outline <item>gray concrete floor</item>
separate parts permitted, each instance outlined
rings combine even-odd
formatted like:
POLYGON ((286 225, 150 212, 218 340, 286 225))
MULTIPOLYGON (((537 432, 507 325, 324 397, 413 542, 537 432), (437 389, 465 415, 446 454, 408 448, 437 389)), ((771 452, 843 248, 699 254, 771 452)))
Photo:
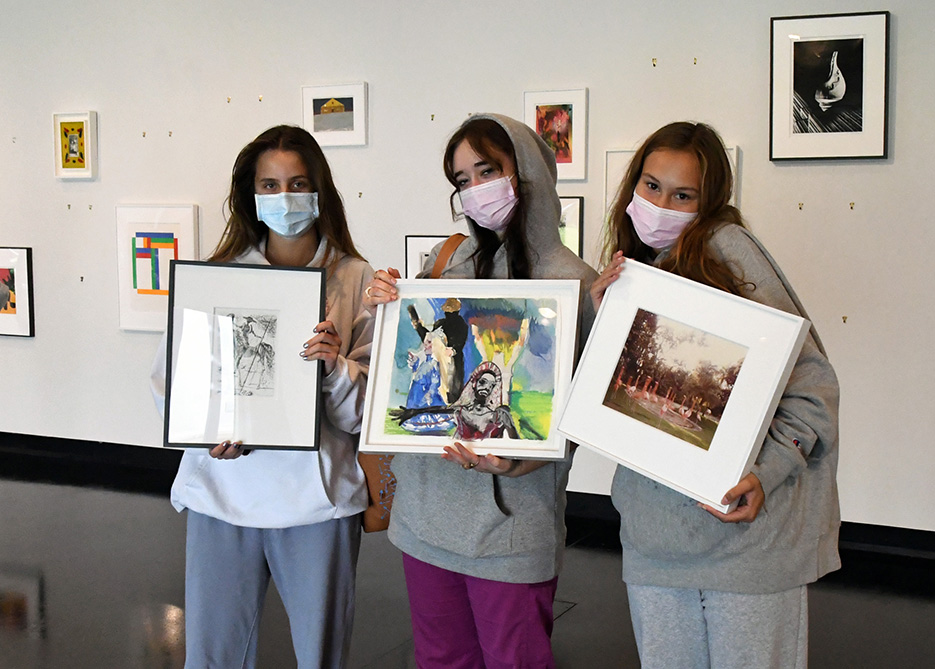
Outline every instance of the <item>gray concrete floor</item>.
MULTIPOLYGON (((91 488, 0 479, 0 592, 25 591, 18 604, 0 597, 0 669, 182 667, 184 652, 184 516, 177 514, 163 496, 114 492, 91 488)), ((845 571, 810 588, 810 660, 813 667, 935 666, 935 596, 931 561, 900 562, 877 555, 845 555, 845 571)), ((597 523, 571 526, 565 568, 559 582, 553 643, 559 667, 594 669, 639 666, 613 532, 597 523)), ((351 667, 390 669, 414 667, 406 597, 399 552, 387 542, 385 534, 364 535, 358 574, 358 598, 351 667)), ((286 617, 275 590, 271 588, 260 630, 260 667, 280 668, 295 667, 286 617)))

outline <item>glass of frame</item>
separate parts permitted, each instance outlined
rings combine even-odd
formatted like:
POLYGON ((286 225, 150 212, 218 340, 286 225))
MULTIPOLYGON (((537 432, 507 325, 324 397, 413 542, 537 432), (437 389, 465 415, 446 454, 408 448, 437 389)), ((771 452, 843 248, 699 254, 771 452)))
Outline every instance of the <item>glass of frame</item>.
POLYGON ((524 122, 535 131, 549 146, 555 153, 558 175, 558 180, 585 180, 587 167, 587 112, 588 90, 584 88, 575 90, 535 91, 524 93, 524 122))
POLYGON ((118 286, 120 328, 126 330, 163 332, 166 325, 169 289, 169 265, 172 260, 195 260, 198 256, 198 209, 196 205, 117 205, 116 209, 118 286))
POLYGON ((568 437, 644 475, 715 508, 725 511, 730 507, 721 503, 724 494, 751 470, 810 324, 803 319, 628 259, 620 278, 607 290, 577 370, 558 429, 568 437))
POLYGON ((97 113, 93 111, 76 113, 59 113, 53 115, 55 139, 55 177, 62 179, 94 179, 97 175, 97 113))
POLYGON ((567 455, 566 441, 557 431, 557 417, 566 397, 575 353, 578 304, 578 280, 398 280, 399 299, 378 308, 360 444, 361 452, 442 454, 443 447, 459 440, 478 453, 513 458, 560 459, 567 455))
POLYGON ((32 255, 32 249, 24 247, 0 247, 0 335, 10 336, 35 337, 35 325, 33 299, 32 255))
POLYGON ((887 158, 887 141, 889 11, 771 18, 770 160, 865 158, 887 158))
POLYGON ((175 447, 211 447, 225 440, 240 440, 249 448, 318 450, 320 425, 321 363, 304 361, 298 354, 316 325, 323 320, 325 297, 323 269, 179 261, 171 262, 170 280, 164 445, 175 447))
POLYGON ((302 86, 304 128, 313 135, 320 146, 358 146, 367 144, 367 82, 351 84, 326 86, 302 86))
POLYGON ((583 259, 584 196, 560 196, 561 210, 560 233, 563 244, 583 259))
POLYGON ((422 271, 425 262, 436 245, 445 241, 448 237, 444 235, 406 235, 405 240, 405 257, 406 261, 405 270, 405 278, 415 278, 418 273, 422 271))

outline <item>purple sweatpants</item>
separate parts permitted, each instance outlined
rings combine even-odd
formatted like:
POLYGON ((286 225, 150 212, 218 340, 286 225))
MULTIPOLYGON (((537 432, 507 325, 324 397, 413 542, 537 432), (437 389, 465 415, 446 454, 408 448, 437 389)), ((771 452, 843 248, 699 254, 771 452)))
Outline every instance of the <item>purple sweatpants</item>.
POLYGON ((553 601, 557 584, 557 577, 543 583, 517 584, 488 580, 456 573, 424 563, 404 553, 403 560, 410 606, 417 666, 421 669, 479 669, 554 668, 550 639, 553 626, 553 601))

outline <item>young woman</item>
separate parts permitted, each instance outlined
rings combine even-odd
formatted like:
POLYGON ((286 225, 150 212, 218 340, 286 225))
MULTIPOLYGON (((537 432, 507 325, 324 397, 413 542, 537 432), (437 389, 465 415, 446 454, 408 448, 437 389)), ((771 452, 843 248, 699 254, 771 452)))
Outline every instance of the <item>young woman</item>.
MULTIPOLYGON (((392 466, 398 481, 388 539, 402 550, 413 625, 416 659, 420 668, 553 667, 551 648, 552 606, 564 544, 564 493, 570 462, 512 460, 476 453, 457 441, 441 456, 397 455, 392 466)), ((488 278, 579 279, 583 301, 582 338, 594 317, 585 293, 597 274, 559 241, 560 205, 555 189, 556 173, 554 154, 530 128, 512 119, 495 115, 474 115, 449 139, 443 166, 466 215, 471 236, 458 246, 444 268, 442 278, 488 278)), ((496 376, 465 368, 464 375, 471 399, 461 412, 471 412, 471 421, 493 421, 500 413, 498 388, 479 388, 496 376)), ((397 270, 379 271, 366 290, 371 305, 397 299, 397 270)), ((429 255, 420 277, 429 275, 442 245, 429 255)))
MULTIPOLYGON (((840 522, 836 484, 838 432, 838 383, 813 326, 785 389, 752 472, 725 494, 724 503, 740 500, 735 510, 726 514, 702 505, 625 467, 617 467, 611 496, 621 515, 622 569, 643 667, 804 667, 807 659, 807 584, 840 566, 836 541, 840 522)), ((612 208, 605 248, 606 268, 590 291, 596 309, 607 288, 625 269, 624 256, 648 263, 688 278, 805 317, 804 309, 774 260, 744 226, 738 210, 728 204, 732 188, 731 169, 720 138, 709 125, 680 122, 663 127, 648 138, 634 156, 612 208)))
MULTIPOLYGON (((209 261, 326 268, 327 313, 305 342, 295 342, 298 355, 310 363, 323 365, 321 438, 319 452, 258 450, 249 453, 249 444, 225 442, 209 450, 186 450, 170 496, 176 510, 188 509, 186 561, 186 667, 255 667, 258 620, 271 574, 287 611, 299 667, 343 667, 346 663, 354 611, 355 571, 360 539, 360 515, 368 501, 364 478, 355 456, 369 361, 373 320, 360 301, 364 286, 373 273, 351 241, 342 203, 324 155, 313 137, 300 127, 278 126, 265 131, 239 153, 233 168, 227 229, 209 261)), ((164 397, 165 343, 153 366, 153 389, 160 407, 164 397)))

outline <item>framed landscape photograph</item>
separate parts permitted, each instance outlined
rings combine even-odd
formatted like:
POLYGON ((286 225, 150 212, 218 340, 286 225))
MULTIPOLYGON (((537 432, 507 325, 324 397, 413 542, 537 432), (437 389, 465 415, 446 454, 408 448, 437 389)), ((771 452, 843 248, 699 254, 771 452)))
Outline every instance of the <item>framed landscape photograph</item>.
POLYGON ((587 109, 588 93, 587 88, 571 90, 543 91, 525 92, 524 97, 524 122, 536 132, 555 153, 558 172, 558 180, 585 180, 587 164, 587 130, 588 124, 587 109))
POLYGON ((32 249, 27 247, 0 247, 0 335, 7 336, 34 337, 35 333, 32 264, 32 249))
POLYGON ((889 12, 877 12, 781 17, 771 18, 770 160, 866 158, 887 158, 889 12))
POLYGON ((212 447, 225 440, 242 441, 250 449, 317 449, 319 444, 320 414, 321 362, 304 360, 298 355, 304 342, 314 335, 314 327, 323 320, 325 305, 325 275, 323 269, 179 261, 171 262, 170 280, 164 445, 174 447, 212 447))
POLYGON ((126 330, 161 332, 166 328, 168 308, 170 262, 174 260, 195 260, 198 256, 198 207, 194 205, 116 205, 118 289, 120 328, 126 330))
POLYGON ((579 282, 563 280, 398 280, 399 300, 378 307, 360 444, 361 452, 442 454, 444 447, 458 440, 479 454, 516 458, 560 459, 566 456, 566 441, 557 431, 557 418, 566 396, 575 350, 579 282))
POLYGON ((55 177, 62 179, 94 179, 97 174, 97 114, 93 111, 54 114, 53 119, 55 138, 54 146, 55 152, 55 177))
POLYGON ((563 244, 583 259, 584 196, 560 196, 561 210, 560 233, 563 244))
POLYGON ((804 319, 628 259, 620 278, 607 290, 576 372, 558 429, 568 437, 625 466, 723 512, 730 508, 720 502, 725 494, 751 469, 810 325, 804 319))
POLYGON ((358 146, 367 144, 367 82, 351 84, 326 86, 302 86, 304 128, 313 135, 320 146, 358 146))
POLYGON ((445 235, 406 235, 405 240, 405 256, 406 260, 405 271, 405 278, 415 278, 417 274, 421 271, 433 248, 438 244, 449 238, 445 235))

